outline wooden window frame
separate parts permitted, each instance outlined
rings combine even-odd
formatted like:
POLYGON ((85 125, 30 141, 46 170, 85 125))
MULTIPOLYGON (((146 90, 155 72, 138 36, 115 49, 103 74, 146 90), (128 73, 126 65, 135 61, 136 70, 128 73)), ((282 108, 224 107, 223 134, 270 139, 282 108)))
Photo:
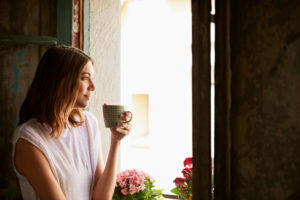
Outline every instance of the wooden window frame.
POLYGON ((44 36, 34 36, 14 35, 10 35, 0 36, 0 45, 57 45, 59 44, 71 46, 72 44, 72 18, 73 0, 57 0, 56 5, 56 9, 57 13, 56 18, 56 37, 44 36))

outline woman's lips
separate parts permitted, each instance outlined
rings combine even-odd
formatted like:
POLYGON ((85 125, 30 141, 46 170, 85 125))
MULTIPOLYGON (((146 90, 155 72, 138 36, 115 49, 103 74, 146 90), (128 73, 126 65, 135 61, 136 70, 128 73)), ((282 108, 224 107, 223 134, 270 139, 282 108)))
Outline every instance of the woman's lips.
POLYGON ((89 95, 88 95, 84 95, 89 101, 90 97, 89 95))

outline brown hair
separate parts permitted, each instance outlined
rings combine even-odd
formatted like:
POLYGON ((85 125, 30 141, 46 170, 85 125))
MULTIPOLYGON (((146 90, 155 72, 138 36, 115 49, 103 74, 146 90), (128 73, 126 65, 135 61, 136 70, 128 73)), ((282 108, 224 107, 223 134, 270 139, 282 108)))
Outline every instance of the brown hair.
POLYGON ((83 121, 83 117, 81 113, 81 109, 75 108, 74 107, 76 101, 78 90, 78 81, 80 73, 88 61, 93 62, 91 58, 81 50, 72 47, 62 46, 55 46, 48 49, 40 60, 32 83, 29 89, 26 97, 21 107, 19 115, 19 124, 21 124, 32 118, 36 118, 40 123, 49 125, 52 129, 51 135, 53 136, 55 132, 57 132, 57 139, 65 127, 68 123, 74 127, 82 125, 83 121), (76 120, 76 115, 80 117, 80 121, 76 120))

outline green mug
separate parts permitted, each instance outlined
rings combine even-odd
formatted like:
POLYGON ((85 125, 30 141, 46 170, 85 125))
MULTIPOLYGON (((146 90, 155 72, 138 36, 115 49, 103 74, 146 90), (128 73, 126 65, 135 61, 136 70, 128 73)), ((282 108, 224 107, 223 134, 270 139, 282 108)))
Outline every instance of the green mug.
POLYGON ((103 114, 105 126, 107 128, 116 128, 117 126, 117 122, 126 122, 126 123, 131 121, 132 119, 132 113, 130 110, 129 106, 123 105, 103 105, 103 114), (130 120, 126 121, 122 120, 120 117, 124 112, 129 112, 131 117, 130 120))

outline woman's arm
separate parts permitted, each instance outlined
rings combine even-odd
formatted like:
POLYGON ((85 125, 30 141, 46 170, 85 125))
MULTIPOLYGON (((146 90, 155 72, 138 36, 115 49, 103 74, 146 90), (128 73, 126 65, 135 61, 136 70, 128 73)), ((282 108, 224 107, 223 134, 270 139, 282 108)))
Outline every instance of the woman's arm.
POLYGON ((98 161, 97 171, 96 172, 96 176, 93 194, 93 199, 96 200, 111 200, 112 198, 115 187, 116 176, 117 160, 117 156, 120 144, 113 144, 113 142, 111 142, 110 150, 109 153, 105 168, 101 170, 101 165, 98 161))
POLYGON ((47 199, 48 200, 65 200, 65 197, 51 170, 50 165, 47 159, 41 151, 36 147, 24 139, 20 138, 17 142, 15 148, 14 163, 17 170, 21 175, 25 176, 30 183, 41 200, 47 199))
MULTIPOLYGON (((96 172, 96 175, 93 194, 93 199, 96 200, 111 200, 114 192, 116 180, 117 166, 118 151, 119 151, 121 141, 125 136, 129 134, 131 126, 131 124, 125 123, 119 123, 117 128, 111 128, 111 142, 110 149, 105 168, 103 167, 103 163, 100 159, 100 155, 99 154, 98 160, 98 164, 96 172)), ((126 119, 128 119, 130 114, 126 113, 123 117, 122 115, 121 118, 126 119)))

